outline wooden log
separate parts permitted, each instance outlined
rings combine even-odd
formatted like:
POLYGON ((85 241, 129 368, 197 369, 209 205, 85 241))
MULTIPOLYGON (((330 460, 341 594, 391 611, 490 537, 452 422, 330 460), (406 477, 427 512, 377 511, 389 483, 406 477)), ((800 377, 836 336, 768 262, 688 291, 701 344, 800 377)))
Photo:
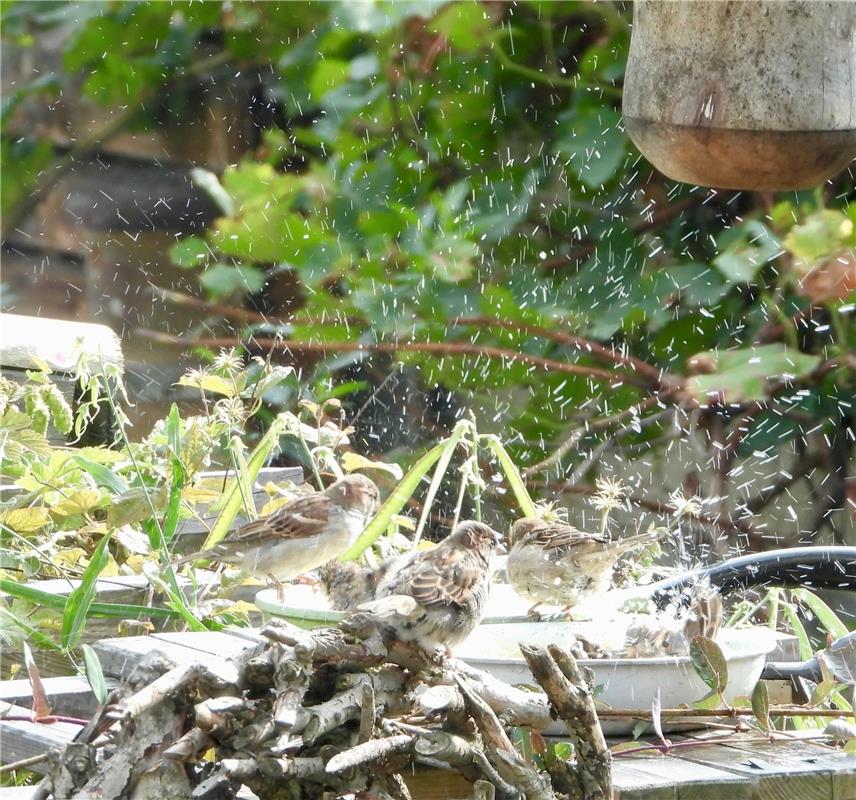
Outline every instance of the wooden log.
POLYGON ((488 758, 504 781, 521 791, 526 800, 556 800, 548 779, 520 757, 507 735, 502 725, 486 701, 475 692, 467 678, 458 675, 457 681, 468 710, 480 732, 488 758))
POLYGON ((579 781, 580 797, 593 800, 611 800, 613 793, 611 770, 611 755, 602 732, 593 698, 585 677, 573 657, 553 645, 548 648, 521 644, 520 648, 535 679, 545 691, 557 713, 565 723, 574 746, 576 759, 575 773, 579 781))
POLYGON ((369 765, 382 768, 383 763, 392 757, 411 752, 415 737, 409 734, 401 734, 382 738, 374 739, 357 745, 336 755, 328 761, 325 767, 327 772, 332 773, 369 765))
POLYGON ((663 2, 646 0, 634 4, 633 32, 623 92, 623 114, 626 131, 643 154, 662 172, 673 179, 722 188, 773 191, 816 187, 846 167, 856 154, 856 62, 852 57, 856 20, 856 3, 821 0, 754 0, 750 2, 663 2))

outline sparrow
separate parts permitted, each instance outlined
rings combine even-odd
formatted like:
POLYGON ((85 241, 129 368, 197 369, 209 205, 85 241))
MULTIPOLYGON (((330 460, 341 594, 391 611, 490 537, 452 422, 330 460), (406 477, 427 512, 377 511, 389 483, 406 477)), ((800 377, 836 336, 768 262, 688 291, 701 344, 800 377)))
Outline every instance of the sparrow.
POLYGON ((460 522, 449 536, 430 549, 416 551, 394 562, 378 582, 375 600, 358 606, 358 610, 366 613, 401 641, 410 642, 429 653, 440 650, 448 654, 473 631, 483 617, 491 583, 490 560, 501 538, 497 532, 485 524, 474 521, 460 522))
POLYGON ((646 614, 634 616, 626 631, 623 658, 654 658, 668 656, 683 656, 689 654, 689 644, 695 636, 700 635, 713 640, 721 626, 723 614, 722 598, 716 588, 708 584, 702 584, 692 587, 691 605, 655 615, 646 614))
POLYGON ((605 592, 609 588, 613 565, 625 552, 653 542, 661 535, 655 532, 642 534, 614 541, 601 534, 585 533, 568 524, 556 522, 550 523, 529 516, 514 523, 509 534, 509 553, 506 565, 507 579, 516 592, 534 604, 529 611, 530 616, 537 616, 536 608, 543 603, 559 606, 567 613, 585 597, 605 592))
POLYGON ((342 562, 334 559, 321 566, 318 571, 318 586, 328 599, 333 610, 340 611, 349 611, 361 604, 375 599, 378 585, 396 558, 390 558, 379 565, 376 569, 353 562, 342 562))
POLYGON ((269 577, 277 584, 313 569, 340 555, 358 538, 377 509, 379 501, 379 490, 372 480, 361 474, 351 474, 335 482, 322 491, 298 498, 282 506, 268 516, 245 524, 210 549, 182 558, 179 563, 204 558, 235 565, 248 574, 269 577))

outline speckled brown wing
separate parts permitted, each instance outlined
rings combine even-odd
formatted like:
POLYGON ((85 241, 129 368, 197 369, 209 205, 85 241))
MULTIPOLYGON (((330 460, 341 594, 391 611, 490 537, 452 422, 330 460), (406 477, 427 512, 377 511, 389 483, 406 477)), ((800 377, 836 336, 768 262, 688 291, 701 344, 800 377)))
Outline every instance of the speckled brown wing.
POLYGON ((532 531, 523 538, 523 542, 535 545, 547 551, 553 551, 559 556, 564 555, 572 551, 586 550, 587 546, 601 549, 607 545, 608 540, 604 535, 582 532, 570 525, 559 523, 551 523, 532 531))
POLYGON ((403 567, 396 575, 394 582, 388 585, 386 593, 408 595, 414 598, 420 606, 429 610, 444 607, 465 605, 484 576, 484 572, 468 553, 457 549, 449 549, 439 546, 422 554, 403 567))
POLYGON ((328 521, 332 500, 324 494, 318 493, 299 498, 278 509, 267 517, 246 524, 224 539, 221 544, 233 545, 242 548, 252 548, 274 539, 278 541, 299 539, 315 536, 322 532, 328 521))

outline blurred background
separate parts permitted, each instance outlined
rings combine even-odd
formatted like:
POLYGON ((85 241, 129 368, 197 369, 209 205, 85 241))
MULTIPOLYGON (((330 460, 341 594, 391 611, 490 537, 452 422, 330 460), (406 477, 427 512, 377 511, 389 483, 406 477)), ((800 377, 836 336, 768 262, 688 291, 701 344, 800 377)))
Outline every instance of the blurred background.
MULTIPOLYGON (((199 405, 197 390, 174 385, 187 368, 211 363, 223 347, 296 367, 298 379, 264 394, 270 415, 304 400, 340 399, 356 451, 408 464, 465 415, 504 439, 535 495, 567 507, 578 526, 598 518, 587 501, 603 477, 622 481, 627 498, 615 518, 633 531, 697 498, 684 532, 699 558, 800 543, 854 543, 853 303, 856 279, 854 182, 850 170, 814 191, 779 195, 709 190, 668 181, 641 157, 623 133, 620 110, 632 11, 628 3, 594 2, 24 2, 2 6, 2 307, 8 312, 107 324, 120 336, 125 356, 132 437, 144 437, 175 401, 189 414, 199 405)), ((487 480, 488 518, 504 519, 507 493, 487 480)), ((454 506, 455 485, 440 498, 454 506)))

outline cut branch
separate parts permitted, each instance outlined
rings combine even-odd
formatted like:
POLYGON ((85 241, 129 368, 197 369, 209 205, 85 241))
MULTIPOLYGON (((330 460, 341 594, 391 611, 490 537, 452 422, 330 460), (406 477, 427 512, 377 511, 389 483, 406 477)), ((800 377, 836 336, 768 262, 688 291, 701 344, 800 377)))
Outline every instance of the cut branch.
POLYGON ((493 346, 481 346, 458 342, 439 343, 431 342, 389 342, 369 343, 347 342, 296 342, 282 339, 252 336, 245 342, 235 337, 192 338, 176 336, 143 328, 136 328, 138 334, 159 343, 188 348, 199 347, 221 349, 243 346, 250 350, 257 349, 266 352, 279 352, 289 356, 351 352, 360 353, 380 353, 419 352, 439 357, 448 356, 475 356, 528 364, 545 370, 583 377, 617 386, 627 383, 646 386, 647 382, 632 373, 626 373, 579 365, 493 346))
POLYGON ((600 798, 611 800, 613 795, 612 780, 611 755, 602 732, 593 698, 586 679, 573 657, 554 645, 547 648, 520 644, 520 648, 534 677, 544 690, 557 713, 565 723, 572 740, 576 757, 575 773, 579 783, 579 797, 593 800, 600 798))

